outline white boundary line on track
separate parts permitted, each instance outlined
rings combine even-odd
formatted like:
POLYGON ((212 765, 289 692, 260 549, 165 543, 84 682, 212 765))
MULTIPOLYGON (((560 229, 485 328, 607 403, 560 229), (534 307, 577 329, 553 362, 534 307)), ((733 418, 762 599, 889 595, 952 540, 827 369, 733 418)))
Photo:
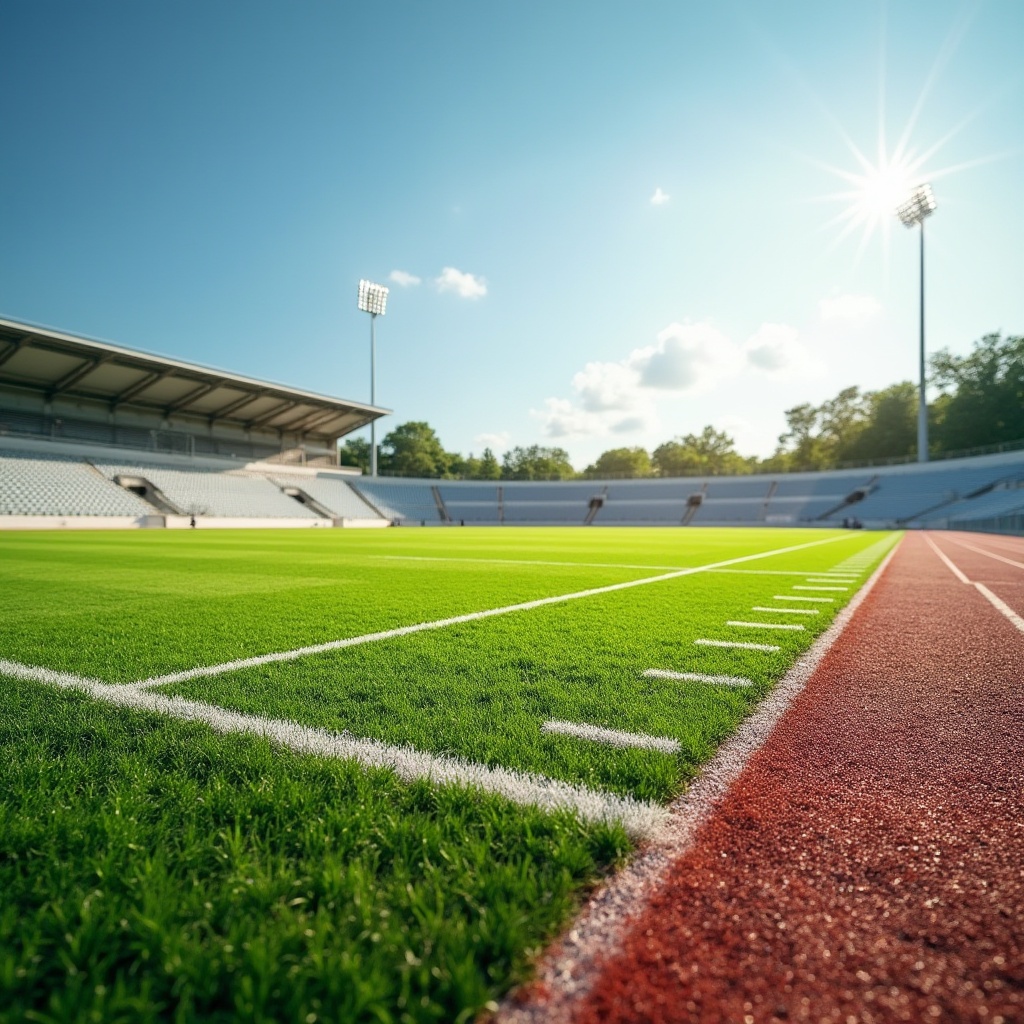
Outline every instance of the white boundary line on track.
MULTIPOLYGON (((925 535, 925 539, 932 549, 961 582, 972 586, 996 608, 1016 628, 1024 634, 1024 619, 986 586, 979 582, 972 582, 937 546, 930 536, 925 535)), ((989 554, 981 549, 974 549, 982 554, 989 554)), ((991 556, 1003 561, 1009 561, 998 556, 991 556)), ((964 547, 972 547, 965 544, 964 547)))
POLYGON ((874 573, 737 731, 706 765, 688 791, 669 807, 670 818, 647 847, 589 900, 582 912, 550 954, 538 964, 537 979, 542 997, 521 1003, 515 990, 505 998, 496 1017, 496 1024, 536 1024, 569 1019, 572 1002, 588 992, 597 978, 602 964, 616 954, 630 924, 637 919, 675 861, 690 848, 699 830, 726 794, 755 752, 762 746, 884 572, 898 548, 898 539, 874 573))
POLYGON ((273 743, 307 755, 355 760, 364 767, 391 769, 403 781, 428 780, 439 785, 451 784, 479 788, 525 806, 534 806, 550 812, 568 810, 587 820, 617 822, 637 838, 652 834, 667 817, 668 811, 659 805, 602 792, 524 772, 479 764, 455 758, 332 732, 286 720, 271 719, 224 709, 210 704, 160 694, 0 659, 0 674, 65 689, 75 689, 108 704, 205 724, 221 734, 239 733, 266 738, 273 743))
POLYGON ((710 571, 718 568, 850 539, 848 536, 839 536, 771 550, 708 564, 566 594, 547 597, 507 606, 468 613, 443 619, 400 627, 394 629, 307 646, 288 651, 265 654, 210 666, 204 666, 154 677, 126 685, 141 689, 218 675, 237 670, 273 663, 295 660, 307 656, 442 628, 473 621, 591 597, 710 571))

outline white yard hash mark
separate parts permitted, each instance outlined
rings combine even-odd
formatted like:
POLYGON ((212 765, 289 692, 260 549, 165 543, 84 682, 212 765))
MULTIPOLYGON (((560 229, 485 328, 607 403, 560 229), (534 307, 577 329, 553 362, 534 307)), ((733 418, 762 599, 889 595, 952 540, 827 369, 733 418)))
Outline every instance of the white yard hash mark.
POLYGON ((744 677, 695 673, 656 669, 648 669, 643 672, 644 677, 670 680, 695 682, 735 687, 748 687, 753 685, 752 680, 744 677))
POLYGON ((591 741, 617 747, 643 749, 648 749, 670 754, 679 752, 681 748, 679 742, 673 739, 657 737, 642 733, 633 733, 586 724, 557 720, 548 720, 541 725, 542 733, 558 734, 591 741))

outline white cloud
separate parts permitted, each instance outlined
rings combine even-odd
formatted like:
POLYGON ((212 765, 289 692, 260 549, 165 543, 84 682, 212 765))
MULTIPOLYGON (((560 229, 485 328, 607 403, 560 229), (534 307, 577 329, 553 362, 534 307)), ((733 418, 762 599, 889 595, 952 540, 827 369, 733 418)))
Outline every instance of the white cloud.
POLYGON ((402 287, 411 287, 421 284, 421 278, 415 275, 402 270, 396 269, 391 272, 389 276, 389 280, 402 287))
POLYGON ((486 448, 490 448, 497 451, 503 451, 508 449, 511 435, 506 431, 490 433, 483 433, 476 436, 475 441, 486 448))
POLYGON ((572 386, 579 396, 584 409, 591 412, 600 412, 618 410, 630 410, 637 405, 638 374, 632 367, 620 362, 591 362, 573 377, 572 386))
POLYGON ((745 343, 743 350, 747 363, 757 371, 776 379, 819 375, 823 368, 821 360, 800 341, 798 333, 794 328, 781 324, 764 323, 745 343))
POLYGON ((820 318, 823 322, 838 321, 844 321, 863 322, 871 319, 881 311, 881 304, 871 295, 843 294, 821 299, 818 305, 820 318))
POLYGON ((652 427, 656 418, 656 402, 659 397, 673 393, 692 395, 709 390, 720 380, 742 369, 743 360, 734 343, 710 324, 685 324, 673 323, 657 334, 655 344, 634 350, 622 361, 587 363, 572 379, 573 399, 552 397, 546 400, 544 409, 531 412, 542 424, 548 437, 593 436, 635 433, 652 427))
POLYGON ((531 410, 531 415, 542 422, 544 434, 551 438, 586 437, 605 436, 611 434, 631 433, 647 429, 651 424, 646 410, 641 410, 634 414, 625 416, 618 410, 590 411, 568 399, 558 398, 547 398, 543 410, 531 410))
POLYGON ((663 205, 669 202, 671 197, 658 186, 650 199, 651 205, 658 206, 663 205))
POLYGON ((633 351, 625 363, 638 373, 641 387, 695 394, 710 390, 719 380, 736 372, 740 364, 736 347, 732 341, 708 323, 690 324, 673 323, 658 333, 656 344, 633 351))
POLYGON ((460 271, 452 267, 445 267, 439 277, 434 281, 441 292, 451 291, 463 298, 479 298, 487 294, 487 285, 484 279, 469 273, 460 271))

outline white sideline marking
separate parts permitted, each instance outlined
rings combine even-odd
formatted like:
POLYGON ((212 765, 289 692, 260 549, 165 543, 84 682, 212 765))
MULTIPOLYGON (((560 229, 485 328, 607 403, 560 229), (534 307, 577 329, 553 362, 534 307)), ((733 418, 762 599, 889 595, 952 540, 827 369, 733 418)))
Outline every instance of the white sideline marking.
POLYGON ((648 669, 643 672, 644 677, 673 680, 698 682, 719 685, 738 687, 748 687, 753 685, 753 681, 744 677, 740 677, 724 675, 714 675, 655 669, 648 669))
POLYGON ((1002 614, 1020 631, 1024 634, 1024 619, 987 587, 983 583, 971 581, 937 546, 926 534, 925 539, 939 557, 961 582, 973 586, 1002 614))
POLYGON ((642 733, 633 733, 610 729, 587 724, 556 720, 550 720, 543 723, 540 730, 544 733, 553 733, 596 742, 612 746, 626 748, 649 749, 670 754, 679 752, 681 748, 679 742, 673 739, 657 737, 642 733))
POLYGON ((493 767, 395 745, 302 725, 293 721, 272 719, 228 710, 213 705, 160 694, 0 659, 0 675, 80 690, 94 698, 113 705, 204 723, 220 733, 241 733, 265 738, 276 744, 307 755, 355 760, 366 767, 389 768, 404 782, 425 779, 439 785, 457 785, 474 787, 503 796, 515 803, 551 811, 570 810, 587 820, 617 822, 638 838, 651 835, 667 817, 667 811, 660 806, 628 797, 622 797, 515 770, 493 767))
POLYGON ((261 655, 210 666, 205 666, 151 678, 130 685, 136 688, 147 688, 218 675, 228 672, 261 665, 298 659, 307 656, 436 629, 487 618, 595 596, 709 571, 722 567, 849 539, 846 535, 772 550, 708 564, 566 594, 553 596, 502 607, 473 612, 447 618, 299 648, 292 650, 261 655))
POLYGON ((787 614, 810 615, 816 615, 820 613, 817 609, 776 608, 764 606, 753 606, 751 610, 768 613, 787 614))
POLYGON ((844 583, 855 582, 854 578, 848 577, 815 577, 806 577, 806 583, 844 583))
POLYGON ((793 589, 798 590, 829 591, 846 591, 850 588, 846 586, 828 586, 806 585, 794 585, 793 589))
POLYGON ((819 602, 824 603, 834 603, 835 598, 800 596, 774 595, 772 600, 784 601, 819 602))
POLYGON ((733 620, 728 620, 726 625, 733 627, 797 631, 804 631, 805 627, 801 624, 752 622, 733 620))
POLYGON ((523 990, 513 990, 502 1002, 494 1024, 544 1024, 573 1018, 574 1005, 590 991, 606 963, 619 954, 624 936, 645 910, 652 894, 658 892, 668 870, 692 845, 697 834, 757 750, 766 742, 776 725, 794 701, 886 569, 895 552, 894 546, 863 587, 793 666, 758 707, 704 767, 689 789, 671 805, 668 823, 634 859, 591 896, 580 915, 536 966, 537 986, 523 1000, 523 990))
POLYGON ((780 651, 780 647, 775 645, 741 642, 725 641, 706 639, 697 639, 693 642, 698 645, 725 648, 734 648, 772 652, 780 651))

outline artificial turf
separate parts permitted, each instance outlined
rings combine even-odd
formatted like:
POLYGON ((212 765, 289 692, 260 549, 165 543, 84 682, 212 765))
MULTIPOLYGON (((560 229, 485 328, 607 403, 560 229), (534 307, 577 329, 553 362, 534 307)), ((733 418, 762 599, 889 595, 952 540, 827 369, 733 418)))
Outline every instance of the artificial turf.
MULTIPOLYGON (((777 616, 750 610, 870 548, 872 565, 883 557, 886 535, 810 530, 562 529, 0 534, 0 658, 121 682, 639 579, 799 544, 826 543, 729 567, 284 662, 171 684, 162 690, 213 704, 530 772, 648 800, 669 801, 857 589, 829 592, 813 616, 777 616), (675 738, 679 754, 612 748, 539 731, 551 717, 675 738), (739 689, 646 678, 645 668, 748 676, 755 686, 739 689), (776 644, 778 653, 698 647, 701 636, 776 644), (726 627, 728 619, 801 624, 803 632, 726 627)), ((0 1020, 218 1019, 467 1020, 524 974, 532 953, 570 914, 585 889, 630 848, 622 830, 522 807, 465 789, 400 783, 387 773, 285 752, 260 739, 214 735, 207 728, 107 706, 35 683, 0 680, 0 775, 0 1020)))

